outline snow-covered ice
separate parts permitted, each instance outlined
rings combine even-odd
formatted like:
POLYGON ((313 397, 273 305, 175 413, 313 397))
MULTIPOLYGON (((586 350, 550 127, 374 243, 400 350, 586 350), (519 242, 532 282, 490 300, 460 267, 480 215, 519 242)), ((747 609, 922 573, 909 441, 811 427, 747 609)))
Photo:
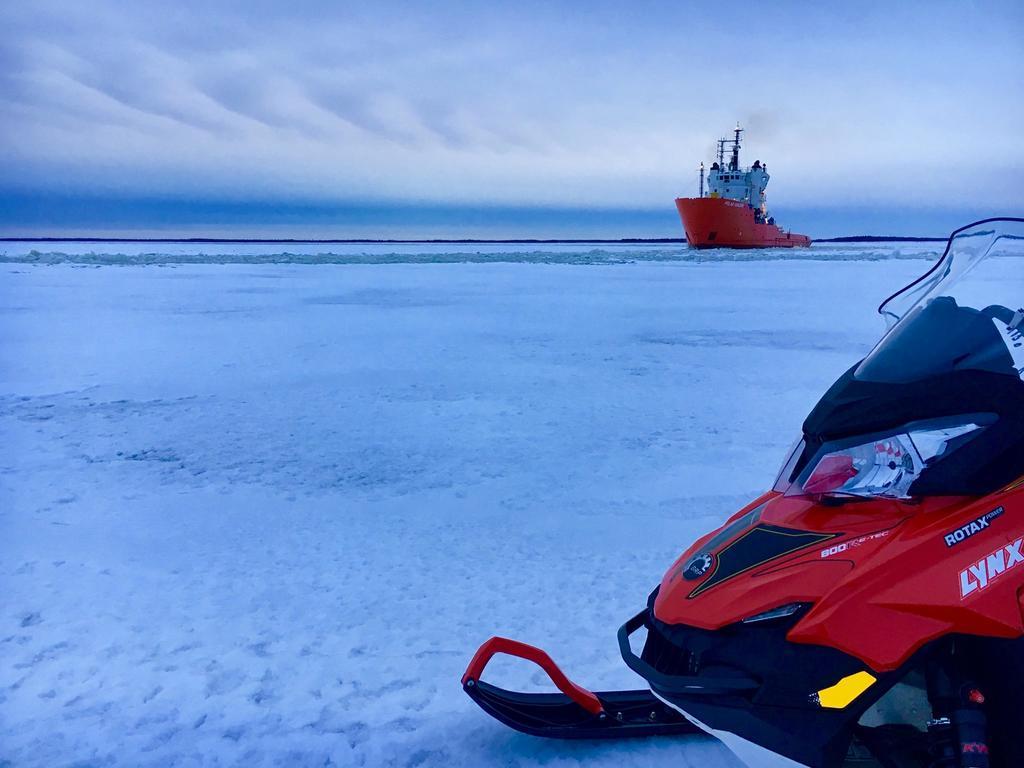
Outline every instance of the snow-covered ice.
MULTIPOLYGON (((676 554, 770 483, 804 416, 827 385, 868 349, 883 327, 873 310, 880 299, 928 268, 927 260, 867 259, 712 261, 623 259, 626 263, 187 264, 167 267, 0 264, 0 766, 573 766, 736 766, 718 743, 701 736, 614 744, 545 742, 514 733, 488 718, 460 691, 459 678, 476 646, 493 633, 541 644, 574 678, 594 689, 638 686, 640 681, 619 660, 614 630, 638 609, 676 554)), ((526 664, 494 661, 488 677, 511 687, 544 688, 544 677, 526 664)), ((885 248, 835 250, 848 257, 885 248)))
POLYGON ((727 249, 693 250, 674 243, 482 242, 449 243, 401 242, 338 243, 322 242, 173 242, 9 241, 0 243, 0 262, 147 265, 202 263, 295 264, 485 263, 602 264, 648 261, 708 262, 712 261, 815 260, 880 260, 934 258, 941 253, 944 242, 902 242, 886 244, 819 243, 808 249, 731 250, 727 249))

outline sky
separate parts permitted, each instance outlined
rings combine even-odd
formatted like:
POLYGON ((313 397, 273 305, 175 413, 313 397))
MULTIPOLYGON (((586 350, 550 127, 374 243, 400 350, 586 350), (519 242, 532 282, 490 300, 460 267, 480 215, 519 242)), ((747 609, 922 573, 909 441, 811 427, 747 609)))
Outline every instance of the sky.
POLYGON ((863 233, 940 235, 971 218, 1024 211, 1024 4, 1013 2, 764 3, 727 9, 719 3, 656 2, 374 3, 312 2, 39 1, 0 4, 0 236, 48 234, 339 237, 680 237, 673 198, 697 193, 697 164, 712 159, 716 140, 739 122, 746 129, 743 160, 764 160, 771 171, 768 204, 784 226, 820 237, 863 233))

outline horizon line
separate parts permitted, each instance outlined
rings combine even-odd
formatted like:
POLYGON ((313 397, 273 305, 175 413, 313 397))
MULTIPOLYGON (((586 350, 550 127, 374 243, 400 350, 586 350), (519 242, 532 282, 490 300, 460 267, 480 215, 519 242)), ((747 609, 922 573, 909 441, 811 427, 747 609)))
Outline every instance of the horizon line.
MULTIPOLYGON (((0 237, 0 242, 45 242, 184 243, 232 244, 237 243, 304 243, 327 244, 561 244, 687 244, 687 240, 683 238, 514 238, 490 239, 469 238, 459 239, 437 238, 424 239, 408 238, 237 238, 191 237, 86 237, 50 236, 0 237)), ((849 235, 829 238, 812 238, 812 242, 945 242, 949 237, 878 235, 849 235)))

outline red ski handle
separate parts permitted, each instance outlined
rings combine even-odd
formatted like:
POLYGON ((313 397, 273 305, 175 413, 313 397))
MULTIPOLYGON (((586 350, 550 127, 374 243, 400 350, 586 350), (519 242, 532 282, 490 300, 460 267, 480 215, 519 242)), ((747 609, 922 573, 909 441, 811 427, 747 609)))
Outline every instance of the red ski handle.
POLYGON ((541 667, 560 691, 584 709, 594 715, 599 715, 605 710, 599 698, 592 692, 572 682, 561 670, 546 652, 541 649, 522 642, 500 637, 492 637, 481 645, 473 657, 462 678, 462 686, 478 681, 486 666, 494 655, 502 653, 530 661, 541 667))

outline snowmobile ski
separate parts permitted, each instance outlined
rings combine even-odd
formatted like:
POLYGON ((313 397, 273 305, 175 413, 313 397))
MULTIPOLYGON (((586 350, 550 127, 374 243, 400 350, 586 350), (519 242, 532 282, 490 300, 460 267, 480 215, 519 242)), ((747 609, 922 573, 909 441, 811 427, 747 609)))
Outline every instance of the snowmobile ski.
POLYGON ((463 689, 485 712, 506 725, 529 735, 559 739, 593 739, 638 737, 700 733, 700 729, 658 699, 648 690, 631 690, 594 693, 572 682, 543 650, 527 644, 495 636, 483 644, 473 658, 462 679, 463 689), (479 678, 491 658, 498 654, 506 654, 534 662, 544 670, 560 692, 556 693, 526 693, 507 690, 483 681, 479 678))

